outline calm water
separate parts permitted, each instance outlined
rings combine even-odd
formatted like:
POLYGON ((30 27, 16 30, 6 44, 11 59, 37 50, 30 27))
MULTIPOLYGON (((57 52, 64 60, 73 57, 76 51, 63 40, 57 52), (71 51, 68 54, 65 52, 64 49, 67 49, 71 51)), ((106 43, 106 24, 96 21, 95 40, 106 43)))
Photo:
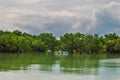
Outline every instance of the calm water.
POLYGON ((108 56, 104 55, 96 56, 90 56, 86 55, 80 56, 77 57, 77 56, 58 57, 46 54, 47 55, 31 54, 0 54, 0 80, 120 80, 120 60, 119 56, 108 56))

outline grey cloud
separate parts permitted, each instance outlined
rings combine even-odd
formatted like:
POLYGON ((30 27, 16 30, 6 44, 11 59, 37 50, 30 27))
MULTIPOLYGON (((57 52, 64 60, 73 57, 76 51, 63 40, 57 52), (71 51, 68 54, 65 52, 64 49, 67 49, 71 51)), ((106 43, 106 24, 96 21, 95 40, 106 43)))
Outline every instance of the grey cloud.
POLYGON ((24 29, 25 29, 29 31, 30 33, 34 33, 37 34, 43 32, 50 32, 56 35, 57 36, 59 36, 67 32, 76 32, 81 31, 81 32, 85 30, 83 29, 87 28, 84 26, 88 25, 84 23, 88 22, 88 20, 86 20, 85 21, 83 17, 82 19, 79 17, 75 17, 71 16, 65 17, 67 16, 58 16, 54 17, 48 16, 44 16, 38 15, 40 16, 36 15, 30 15, 28 16, 24 16, 18 21, 21 21, 17 23, 16 26, 19 26, 22 22, 22 26, 24 26, 23 30, 24 29), (79 21, 83 19, 84 21, 80 22, 82 21, 79 21), (83 26, 83 27, 80 27, 80 25, 83 26), (77 24, 79 25, 74 25, 77 24))
POLYGON ((100 33, 101 34, 111 32, 117 32, 118 34, 119 30, 117 29, 120 29, 120 16, 119 18, 120 14, 120 8, 119 10, 120 4, 118 3, 113 3, 108 5, 96 12, 95 16, 96 20, 96 25, 94 26, 95 28, 90 32, 100 33))
POLYGON ((0 6, 0 15, 1 19, 0 20, 0 29, 7 30, 12 30, 19 29, 19 30, 28 32, 34 34, 38 34, 42 32, 52 32, 55 36, 59 36, 67 32, 71 32, 76 33, 74 32, 93 33, 102 33, 116 31, 114 32, 119 32, 120 30, 119 25, 120 27, 120 9, 119 11, 120 3, 119 5, 120 1, 118 0, 114 0, 114 4, 111 4, 113 0, 98 0, 100 1, 92 0, 20 0, 22 1, 16 0, 0 0, 1 5, 0 6), (95 13, 94 11, 97 9, 97 10, 95 13))

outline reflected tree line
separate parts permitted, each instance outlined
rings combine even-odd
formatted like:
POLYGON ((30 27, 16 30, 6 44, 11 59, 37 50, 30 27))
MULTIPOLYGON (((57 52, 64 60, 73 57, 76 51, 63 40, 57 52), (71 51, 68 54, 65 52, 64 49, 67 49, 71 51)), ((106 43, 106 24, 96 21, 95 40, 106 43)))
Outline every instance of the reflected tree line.
POLYGON ((73 55, 75 56, 71 56, 59 57, 59 58, 56 56, 49 54, 38 54, 22 53, 20 54, 0 54, 0 71, 18 70, 27 70, 31 69, 35 70, 34 69, 38 71, 40 70, 41 71, 48 71, 52 72, 52 71, 54 72, 65 73, 84 74, 97 74, 100 66, 113 68, 114 67, 119 67, 118 63, 106 61, 99 62, 101 61, 102 58, 102 60, 106 59, 106 56, 104 55, 86 55, 78 56, 80 57, 73 55), (33 66, 35 65, 39 65, 37 67, 33 66), (55 66, 55 65, 60 65, 56 67, 55 66), (33 65, 32 67, 30 66, 33 65), (115 66, 110 66, 113 65, 115 66))
POLYGON ((55 72, 59 71, 64 73, 68 73, 85 74, 97 74, 97 70, 98 70, 100 64, 99 63, 100 57, 98 56, 97 55, 95 59, 95 56, 87 56, 86 55, 81 57, 81 58, 77 56, 72 57, 74 56, 59 57, 59 58, 53 55, 53 56, 49 54, 44 54, 46 55, 40 54, 35 54, 25 53, 27 54, 21 53, 23 54, 0 54, 0 71, 18 70, 29 70, 29 67, 32 65, 38 65, 38 67, 37 68, 33 66, 32 68, 31 66, 31 69, 35 69, 36 68, 38 72, 39 70, 42 71, 51 71, 55 72), (53 67, 56 65, 60 65, 58 66, 53 70, 53 67), (94 57, 94 59, 92 58, 94 57), (57 62, 58 61, 60 62, 57 62), (60 70, 57 70, 58 69, 60 70))
POLYGON ((58 39, 51 33, 42 33, 38 35, 32 35, 24 32, 24 33, 20 31, 16 30, 12 32, 8 31, 2 31, 1 29, 0 34, 0 52, 30 52, 28 51, 44 52, 44 53, 50 50, 52 54, 54 51, 63 50, 67 51, 71 54, 75 53, 79 54, 83 54, 85 53, 90 54, 107 53, 120 53, 120 37, 115 33, 103 34, 105 35, 101 36, 97 34, 92 35, 92 34, 73 33, 65 33, 64 35, 60 36, 60 39, 58 39))
POLYGON ((30 65, 35 64, 40 64, 41 65, 41 69, 44 70, 51 70, 51 67, 54 63, 55 65, 55 57, 50 55, 49 56, 47 55, 34 54, 26 53, 27 54, 22 53, 20 54, 0 54, 0 65, 1 63, 0 67, 0 71, 16 70, 27 70, 30 65))

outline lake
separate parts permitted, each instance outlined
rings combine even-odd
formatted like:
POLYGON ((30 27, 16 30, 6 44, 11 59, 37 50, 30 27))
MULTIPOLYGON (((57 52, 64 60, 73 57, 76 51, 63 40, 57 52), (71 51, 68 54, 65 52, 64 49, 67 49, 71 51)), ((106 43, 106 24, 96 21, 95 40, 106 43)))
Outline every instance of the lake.
POLYGON ((117 56, 113 55, 108 56, 104 55, 86 55, 70 56, 66 56, 60 57, 62 56, 56 56, 48 54, 43 55, 38 53, 30 54, 26 53, 28 54, 23 53, 19 54, 11 54, 3 53, 5 54, 0 54, 0 80, 120 80, 120 57, 118 54, 117 56))

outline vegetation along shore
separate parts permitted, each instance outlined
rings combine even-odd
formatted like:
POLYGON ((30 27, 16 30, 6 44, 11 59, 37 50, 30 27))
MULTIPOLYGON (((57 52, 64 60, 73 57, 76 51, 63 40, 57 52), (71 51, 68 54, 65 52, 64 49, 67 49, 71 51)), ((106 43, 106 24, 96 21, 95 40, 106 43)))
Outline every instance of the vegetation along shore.
POLYGON ((0 52, 27 52, 32 51, 44 53, 48 51, 48 49, 52 53, 56 51, 63 50, 63 51, 67 51, 71 54, 75 53, 80 54, 86 54, 84 53, 90 54, 107 53, 119 54, 120 52, 120 36, 119 36, 115 33, 103 34, 105 35, 101 36, 97 34, 84 34, 77 32, 79 33, 65 33, 63 36, 62 34, 58 40, 52 33, 42 33, 38 35, 34 35, 30 34, 24 32, 24 33, 18 30, 12 31, 13 32, 7 31, 2 31, 1 29, 0 34, 0 52))

